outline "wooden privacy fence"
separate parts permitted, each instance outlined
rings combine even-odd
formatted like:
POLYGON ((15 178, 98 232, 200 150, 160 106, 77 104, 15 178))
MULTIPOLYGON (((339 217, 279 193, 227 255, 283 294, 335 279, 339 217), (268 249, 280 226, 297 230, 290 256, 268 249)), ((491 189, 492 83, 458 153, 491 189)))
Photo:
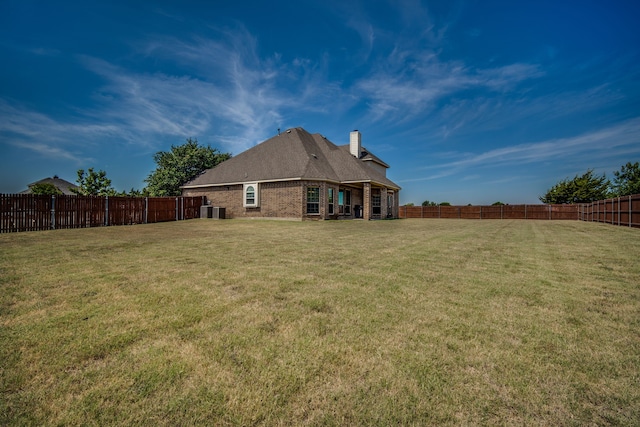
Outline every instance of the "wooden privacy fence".
POLYGON ((190 219, 199 217, 200 206, 205 203, 204 197, 151 197, 145 198, 123 197, 71 196, 66 195, 56 196, 21 194, 0 194, 0 233, 43 230, 139 224, 190 219))
POLYGON ((402 206, 398 209, 400 218, 449 218, 472 219, 525 219, 548 220, 579 220, 579 205, 499 205, 497 206, 402 206))
POLYGON ((635 195, 624 196, 595 202, 581 205, 579 214, 581 220, 587 221, 601 222, 616 225, 640 228, 640 194, 635 195))

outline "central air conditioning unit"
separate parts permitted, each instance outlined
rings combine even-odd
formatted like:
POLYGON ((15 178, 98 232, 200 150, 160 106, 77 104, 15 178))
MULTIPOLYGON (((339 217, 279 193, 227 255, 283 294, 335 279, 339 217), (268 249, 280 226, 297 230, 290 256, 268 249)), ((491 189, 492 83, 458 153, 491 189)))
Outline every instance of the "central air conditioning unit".
POLYGON ((200 218, 217 219, 225 219, 225 208, 221 207, 216 207, 209 205, 203 205, 200 209, 200 218))

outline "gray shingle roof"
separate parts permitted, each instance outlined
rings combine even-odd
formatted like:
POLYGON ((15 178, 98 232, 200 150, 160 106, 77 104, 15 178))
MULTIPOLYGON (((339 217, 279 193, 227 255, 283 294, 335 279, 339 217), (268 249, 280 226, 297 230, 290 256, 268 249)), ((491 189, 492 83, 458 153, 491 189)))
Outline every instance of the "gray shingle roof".
POLYGON ((337 182, 370 182, 397 189, 401 188, 383 174, 366 165, 363 161, 374 160, 385 166, 387 165, 364 149, 360 160, 349 154, 348 146, 339 147, 319 134, 311 134, 301 128, 293 128, 269 139, 223 162, 187 183, 183 187, 193 187, 230 184, 255 181, 268 181, 294 179, 313 179, 337 182))
POLYGON ((58 177, 54 176, 53 178, 45 178, 41 180, 32 183, 28 185, 28 189, 21 192, 18 194, 31 194, 31 187, 37 184, 49 183, 53 185, 59 189, 64 195, 72 195, 76 194, 71 191, 71 189, 75 189, 79 187, 72 183, 58 177))

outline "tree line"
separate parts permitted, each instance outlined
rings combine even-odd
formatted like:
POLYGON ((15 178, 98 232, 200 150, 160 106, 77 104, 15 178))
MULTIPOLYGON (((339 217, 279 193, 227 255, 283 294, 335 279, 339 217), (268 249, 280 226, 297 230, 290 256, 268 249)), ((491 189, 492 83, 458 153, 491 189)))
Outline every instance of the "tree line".
POLYGON ((567 178, 558 182, 547 191, 544 195, 539 197, 540 201, 547 204, 565 204, 588 203, 595 201, 636 194, 640 194, 640 162, 633 163, 627 162, 619 171, 615 171, 613 181, 609 180, 605 174, 599 175, 595 174, 591 168, 581 175, 577 175, 571 179, 567 178))
MULTIPOLYGON (((79 195, 92 196, 120 196, 143 197, 162 197, 179 196, 181 192, 180 186, 193 179, 203 172, 230 158, 231 153, 222 153, 209 145, 201 146, 196 139, 188 138, 184 144, 176 146, 172 145, 170 150, 166 152, 162 151, 156 153, 153 158, 157 168, 151 172, 145 180, 147 186, 141 190, 133 189, 127 192, 122 191, 118 192, 113 187, 105 171, 92 168, 77 170, 77 180, 78 188, 71 190, 79 195)), ((61 191, 51 183, 42 183, 31 186, 32 194, 61 195, 61 191)))

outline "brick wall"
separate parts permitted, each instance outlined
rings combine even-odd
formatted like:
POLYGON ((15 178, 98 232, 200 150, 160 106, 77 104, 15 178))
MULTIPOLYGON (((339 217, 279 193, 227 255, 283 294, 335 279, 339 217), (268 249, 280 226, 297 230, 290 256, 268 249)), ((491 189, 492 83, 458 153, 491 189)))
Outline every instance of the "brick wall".
MULTIPOLYGON (((314 220, 323 219, 355 218, 355 208, 358 204, 361 208, 362 216, 367 219, 371 218, 371 205, 368 201, 372 190, 370 184, 366 183, 365 188, 338 186, 340 185, 321 181, 283 181, 285 182, 259 183, 259 197, 260 207, 254 208, 244 208, 243 203, 243 184, 197 189, 184 189, 183 196, 205 196, 211 205, 225 208, 226 218, 281 218, 314 220), (318 187, 320 191, 320 205, 318 214, 306 214, 306 193, 308 187, 318 187), (351 216, 339 215, 338 194, 340 188, 351 190, 351 216), (334 188, 334 214, 330 215, 328 209, 328 188, 334 188)), ((384 213, 381 217, 386 217, 386 189, 382 199, 384 213)))
POLYGON ((206 196, 209 203, 214 206, 225 207, 225 218, 285 218, 300 219, 305 209, 305 195, 303 191, 303 184, 299 181, 286 181, 288 182, 259 183, 259 208, 247 208, 243 206, 243 184, 197 189, 185 189, 182 194, 196 196, 206 196))

